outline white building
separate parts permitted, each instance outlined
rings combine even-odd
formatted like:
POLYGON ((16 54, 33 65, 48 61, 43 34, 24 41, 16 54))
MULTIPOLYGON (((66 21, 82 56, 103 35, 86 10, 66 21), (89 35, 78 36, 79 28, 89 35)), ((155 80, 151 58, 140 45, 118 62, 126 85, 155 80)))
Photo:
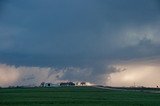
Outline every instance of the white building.
POLYGON ((61 85, 57 84, 49 83, 42 82, 40 86, 43 87, 59 87, 61 85))

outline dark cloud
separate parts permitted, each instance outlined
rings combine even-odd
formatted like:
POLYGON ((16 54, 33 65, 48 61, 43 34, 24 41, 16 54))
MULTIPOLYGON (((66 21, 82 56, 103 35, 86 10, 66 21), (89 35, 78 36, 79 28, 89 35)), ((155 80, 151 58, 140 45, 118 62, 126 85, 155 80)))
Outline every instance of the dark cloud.
MULTIPOLYGON (((159 16, 160 18, 159 11, 160 13, 158 2, 160 1, 154 0, 107 0, 72 0, 68 1, 62 0, 63 1, 55 0, 17 0, 15 1, 9 0, 6 2, 3 0, 0 3, 2 7, 3 12, 0 12, 1 17, 0 18, 0 63, 9 64, 20 66, 57 67, 80 67, 81 69, 86 68, 92 69, 93 71, 91 76, 98 74, 102 75, 106 73, 114 72, 113 70, 107 67, 118 60, 124 60, 128 59, 142 58, 159 55, 160 51, 158 50, 159 46, 158 40, 159 38, 159 16)), ((68 78, 68 75, 65 76, 64 79, 68 78)), ((74 79, 79 79, 77 75, 74 79)), ((70 75, 72 72, 70 70, 70 75)))
POLYGON ((150 39, 144 38, 143 39, 139 41, 139 43, 133 46, 129 46, 120 50, 117 50, 115 54, 111 54, 114 55, 115 55, 115 59, 120 60, 120 59, 123 60, 128 60, 133 59, 144 58, 156 56, 159 56, 160 50, 158 49, 160 46, 160 44, 154 44, 150 39))
MULTIPOLYGON (((156 7, 156 1, 143 0, 139 1, 129 1, 125 0, 119 1, 109 1, 111 0, 99 1, 95 0, 91 1, 90 0, 86 1, 72 1, 68 2, 52 1, 49 0, 45 1, 42 0, 38 1, 37 0, 31 1, 11 1, 7 3, 8 5, 6 11, 1 19, 2 24, 0 29, 2 33, 1 37, 3 40, 1 44, 0 50, 5 53, 10 54, 34 55, 45 57, 59 57, 66 58, 72 60, 75 58, 89 59, 96 58, 100 58, 107 57, 107 55, 112 54, 117 45, 115 39, 124 38, 124 37, 121 33, 121 31, 128 27, 132 26, 137 27, 141 26, 142 27, 148 24, 152 23, 156 21, 159 15, 159 10, 157 5, 156 7)), ((12 56, 16 58, 16 55, 12 56)))
POLYGON ((0 17, 5 7, 6 2, 8 2, 8 0, 0 0, 0 17))

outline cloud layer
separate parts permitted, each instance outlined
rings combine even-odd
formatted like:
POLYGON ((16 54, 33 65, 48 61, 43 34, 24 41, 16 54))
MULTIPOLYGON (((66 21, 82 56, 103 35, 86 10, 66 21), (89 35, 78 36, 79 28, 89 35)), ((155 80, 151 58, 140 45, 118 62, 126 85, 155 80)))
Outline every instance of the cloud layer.
MULTIPOLYGON (((123 70, 113 66, 116 64, 122 64, 122 61, 127 61, 143 59, 155 57, 159 58, 160 50, 160 39, 159 35, 160 19, 160 4, 159 0, 106 0, 72 0, 68 1, 64 0, 61 1, 57 0, 15 0, 17 1, 9 0, 0 0, 0 64, 1 74, 0 81, 3 86, 15 84, 16 85, 20 84, 36 85, 43 81, 50 81, 71 80, 75 81, 84 79, 94 83, 105 84, 111 74, 123 70), (13 73, 10 75, 7 73, 13 73)), ((128 69, 133 71, 134 67, 133 69, 128 69)), ((136 70, 135 73, 139 73, 136 70)))
POLYGON ((109 73, 106 71, 102 73, 96 74, 95 73, 93 69, 83 68, 71 67, 63 68, 63 69, 48 67, 31 67, 19 66, 19 67, 7 65, 5 64, 0 64, 0 85, 1 87, 14 86, 39 86, 41 82, 59 83, 65 81, 72 81, 74 82, 79 81, 83 81, 90 82, 96 84, 106 84, 108 76, 109 73))

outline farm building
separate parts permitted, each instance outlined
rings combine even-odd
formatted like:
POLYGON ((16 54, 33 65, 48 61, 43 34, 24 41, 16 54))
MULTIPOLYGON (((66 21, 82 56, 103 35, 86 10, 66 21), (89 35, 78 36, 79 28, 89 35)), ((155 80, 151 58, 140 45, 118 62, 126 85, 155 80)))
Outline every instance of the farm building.
POLYGON ((87 82, 78 82, 77 81, 76 86, 87 86, 86 83, 87 82))
POLYGON ((75 82, 76 86, 91 86, 96 85, 89 82, 76 82, 76 84, 75 82))
POLYGON ((60 83, 60 86, 74 86, 76 85, 72 82, 64 82, 60 83))
POLYGON ((42 82, 40 86, 43 87, 58 87, 59 85, 60 84, 55 84, 42 82))

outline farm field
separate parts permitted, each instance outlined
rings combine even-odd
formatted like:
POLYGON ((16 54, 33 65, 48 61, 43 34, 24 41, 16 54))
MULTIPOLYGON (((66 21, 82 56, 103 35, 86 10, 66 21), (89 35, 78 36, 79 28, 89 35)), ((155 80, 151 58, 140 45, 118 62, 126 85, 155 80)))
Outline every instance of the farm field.
POLYGON ((1 88, 0 91, 0 106, 160 106, 160 94, 158 93, 154 93, 135 91, 112 90, 103 89, 91 87, 59 87, 55 88, 1 88))

